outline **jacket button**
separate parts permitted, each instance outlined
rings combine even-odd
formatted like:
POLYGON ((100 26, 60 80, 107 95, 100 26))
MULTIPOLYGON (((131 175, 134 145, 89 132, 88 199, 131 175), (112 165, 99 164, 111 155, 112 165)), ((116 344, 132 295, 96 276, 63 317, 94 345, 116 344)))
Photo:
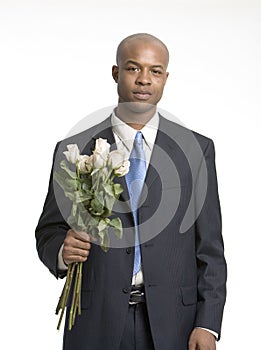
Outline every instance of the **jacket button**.
POLYGON ((127 254, 130 254, 132 250, 130 249, 132 248, 127 248, 126 251, 127 254))
POLYGON ((129 294, 129 289, 128 288, 124 288, 122 289, 123 293, 127 294, 128 292, 129 294))

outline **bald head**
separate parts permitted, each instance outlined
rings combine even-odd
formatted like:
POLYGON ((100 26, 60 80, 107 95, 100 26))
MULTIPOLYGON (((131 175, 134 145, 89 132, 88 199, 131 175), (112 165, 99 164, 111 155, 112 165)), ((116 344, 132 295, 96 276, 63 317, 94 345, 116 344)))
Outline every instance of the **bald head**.
POLYGON ((150 34, 144 33, 138 33, 129 36, 122 40, 119 45, 117 49, 116 59, 117 65, 119 65, 122 59, 123 55, 125 49, 128 48, 137 43, 151 44, 159 46, 163 51, 166 57, 166 59, 168 64, 169 58, 169 52, 166 46, 161 40, 154 36, 150 34))

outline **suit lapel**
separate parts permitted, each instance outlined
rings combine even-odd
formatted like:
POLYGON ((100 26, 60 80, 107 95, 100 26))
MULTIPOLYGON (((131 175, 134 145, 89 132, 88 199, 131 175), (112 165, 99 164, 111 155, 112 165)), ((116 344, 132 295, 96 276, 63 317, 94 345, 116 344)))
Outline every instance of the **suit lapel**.
POLYGON ((171 156, 172 151, 173 153, 173 140, 170 140, 169 137, 166 137, 170 131, 166 131, 165 119, 160 115, 160 120, 159 127, 152 152, 150 162, 145 180, 146 185, 148 190, 153 184, 155 180, 159 177, 161 173, 166 172, 170 164, 171 156))

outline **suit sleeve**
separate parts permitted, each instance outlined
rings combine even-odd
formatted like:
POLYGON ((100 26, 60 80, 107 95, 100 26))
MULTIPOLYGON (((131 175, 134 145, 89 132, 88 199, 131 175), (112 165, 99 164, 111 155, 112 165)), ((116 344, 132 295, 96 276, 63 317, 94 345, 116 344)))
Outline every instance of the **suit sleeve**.
POLYGON ((201 166, 206 166, 207 170, 207 188, 205 200, 199 216, 196 222, 196 251, 198 275, 198 294, 197 313, 195 323, 195 327, 201 327, 213 330, 218 334, 218 339, 220 338, 222 318, 226 295, 226 263, 224 255, 224 247, 221 229, 221 215, 215 164, 215 154, 213 140, 208 140, 208 144, 205 148, 204 155, 204 159, 201 166))
POLYGON ((36 243, 38 253, 39 257, 43 263, 47 266, 50 271, 56 278, 60 277, 64 277, 65 273, 58 270, 58 255, 60 248, 64 241, 67 232, 70 227, 66 222, 58 207, 54 189, 53 179, 53 175, 55 159, 57 151, 59 147, 59 142, 55 149, 53 159, 53 164, 50 177, 49 184, 48 192, 44 204, 42 213, 35 231, 36 243))

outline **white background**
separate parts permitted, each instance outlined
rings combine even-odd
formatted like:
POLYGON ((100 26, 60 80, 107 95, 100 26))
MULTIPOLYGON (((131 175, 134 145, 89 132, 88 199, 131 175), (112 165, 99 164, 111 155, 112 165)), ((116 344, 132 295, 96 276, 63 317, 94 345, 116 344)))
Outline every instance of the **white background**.
POLYGON ((223 230, 228 266, 228 296, 224 316, 222 339, 218 345, 219 350, 238 349, 256 349, 260 331, 260 233, 260 134, 261 24, 261 2, 251 0, 159 1, 151 0, 113 1, 49 0, 0 0, 0 51, 1 179, 1 215, 2 219, 1 240, 1 295, 0 304, 1 332, 0 345, 2 349, 62 349, 62 331, 56 332, 57 317, 53 314, 64 281, 57 281, 38 259, 35 247, 34 230, 41 212, 47 189, 53 150, 56 142, 64 137, 74 124, 91 112, 117 103, 116 86, 111 77, 111 67, 115 62, 115 52, 119 41, 128 35, 138 32, 148 32, 161 38, 169 47, 171 59, 169 80, 160 107, 173 113, 189 127, 214 139, 216 150, 216 160, 223 217, 223 230))

